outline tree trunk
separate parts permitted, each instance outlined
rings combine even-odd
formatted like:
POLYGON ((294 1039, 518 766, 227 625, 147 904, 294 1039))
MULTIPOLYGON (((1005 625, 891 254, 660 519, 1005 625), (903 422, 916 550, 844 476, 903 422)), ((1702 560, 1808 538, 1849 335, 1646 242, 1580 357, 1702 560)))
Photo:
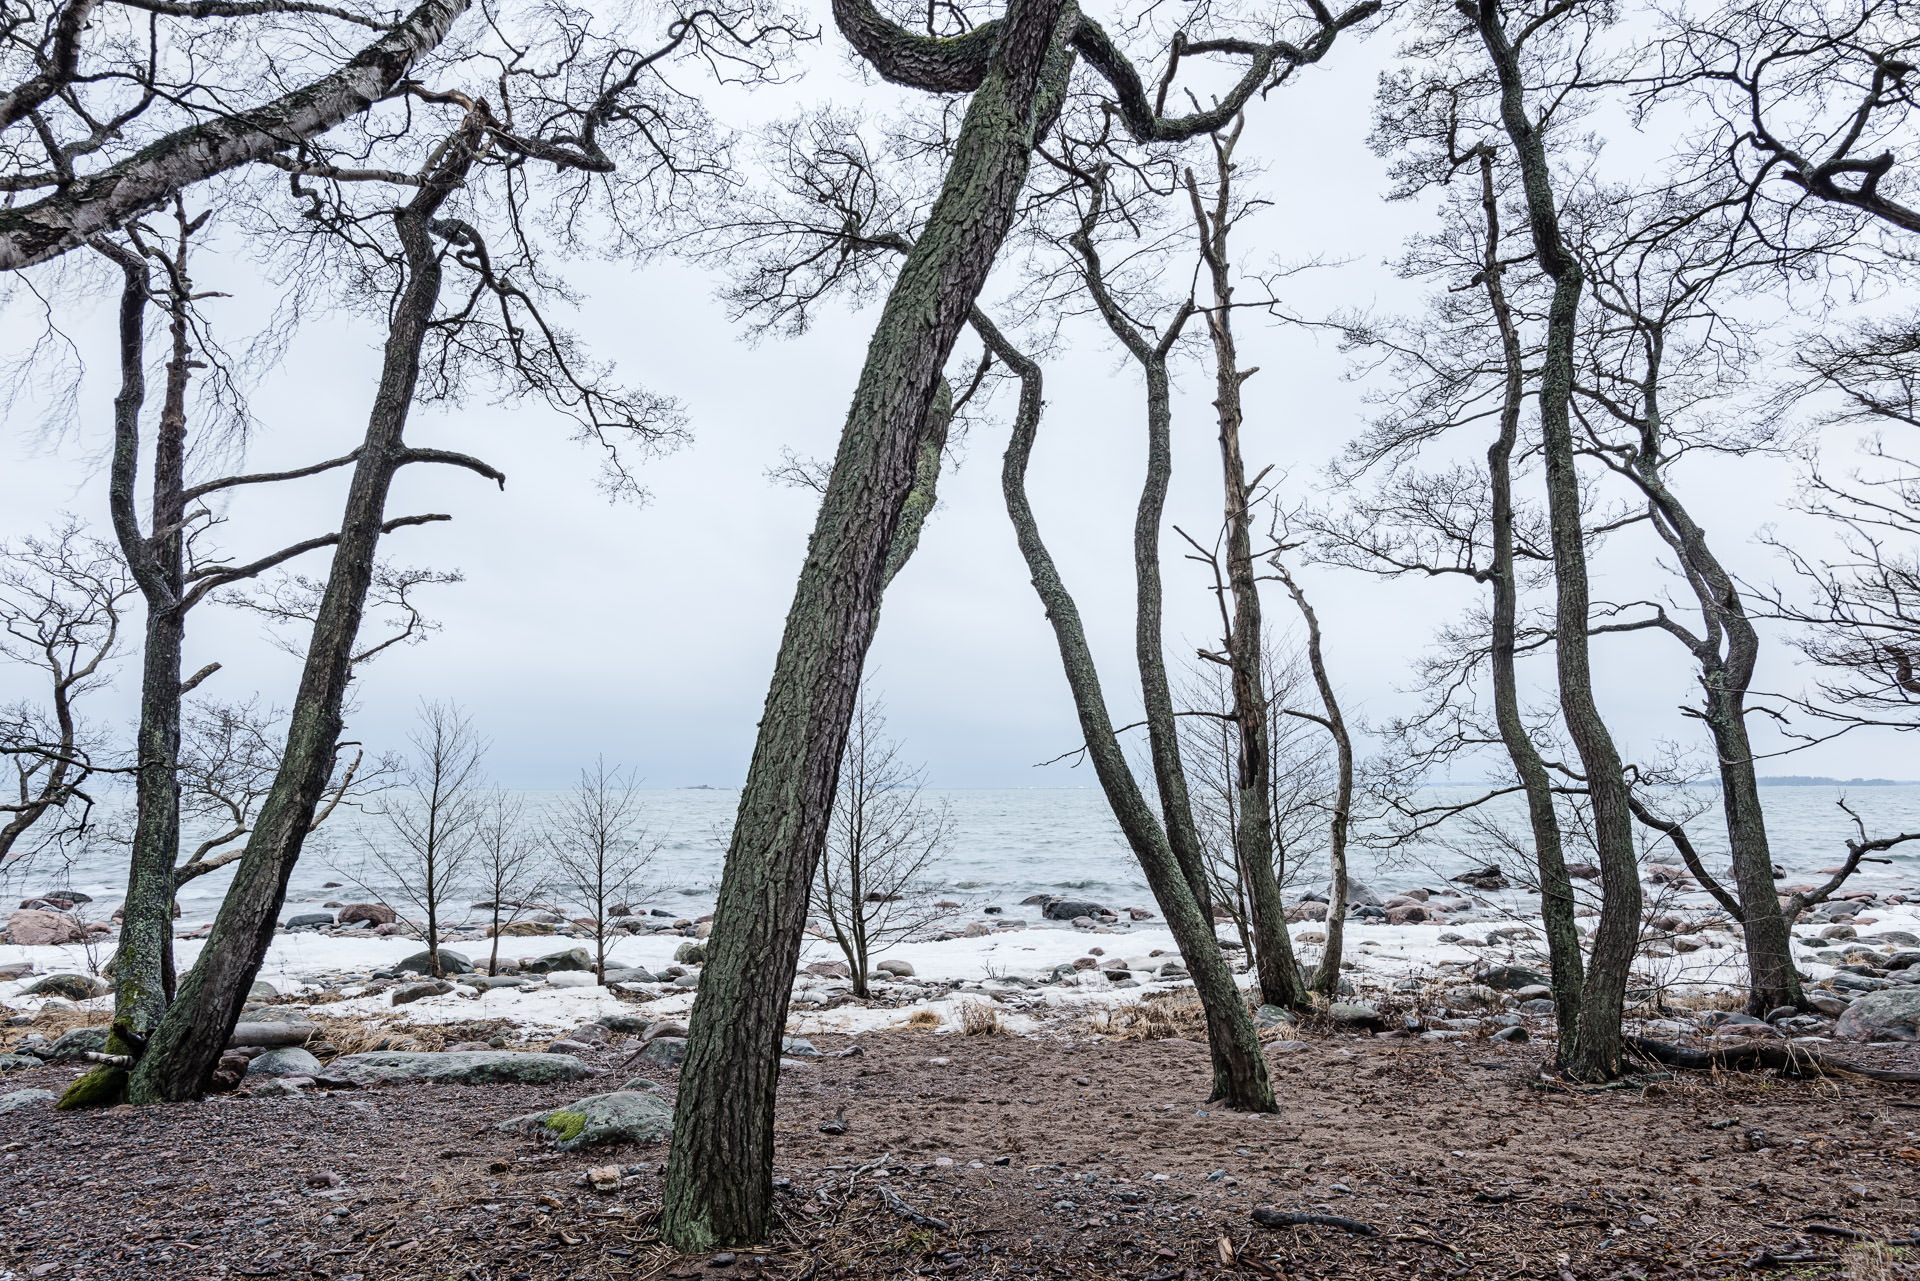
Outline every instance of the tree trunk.
POLYGON ((1231 970, 1223 958, 1210 916, 1203 915, 1164 833, 1146 801, 1115 736, 1097 672, 1076 605, 1043 542, 1025 490, 1025 475, 1043 406, 1040 368, 1011 346, 983 315, 974 324, 998 355, 1021 375, 1021 404, 1003 466, 1003 492, 1024 559, 1055 634, 1087 750, 1112 811, 1142 869, 1190 973, 1205 1011, 1214 1076, 1212 1097, 1236 1109, 1263 1112, 1278 1111, 1256 1033, 1231 970))
POLYGON ((690 1252, 765 1238, 769 1225, 774 1107, 780 1041, 806 917, 808 893, 825 840, 838 774, 885 572, 942 370, 1007 232, 1036 138, 1054 118, 1072 61, 1064 45, 1063 0, 1013 0, 985 79, 969 104, 942 190, 891 291, 869 350, 793 600, 726 860, 702 982, 693 1011, 662 1203, 661 1235, 673 1247, 690 1252))
POLYGON ((1581 266, 1562 241, 1546 148, 1529 113, 1519 57, 1500 24, 1498 6, 1484 0, 1471 10, 1499 81, 1501 118, 1519 161, 1531 233, 1540 266, 1553 283, 1538 396, 1556 584, 1556 656, 1563 717, 1582 762, 1591 805, 1604 898, 1582 996, 1576 1045, 1564 1065, 1568 1074, 1585 1081, 1609 1079, 1620 1074, 1621 1020, 1643 903, 1622 761, 1593 697, 1588 634, 1590 603, 1580 491, 1570 423, 1570 402, 1578 306, 1584 283, 1581 266))
POLYGON ((1346 906, 1348 871, 1346 853, 1351 818, 1354 764, 1352 741, 1325 662, 1319 621, 1304 592, 1276 556, 1275 568, 1301 614, 1307 628, 1307 655, 1324 713, 1318 720, 1334 740, 1337 763, 1336 796, 1329 828, 1329 856, 1332 887, 1327 921, 1325 951, 1312 979, 1312 988, 1330 1001, 1338 995, 1339 970, 1343 948, 1343 929, 1346 906))
MULTIPOLYGON (((172 914, 180 821, 178 766, 184 629, 184 555, 186 394, 192 368, 183 262, 176 264, 182 275, 170 291, 171 343, 164 400, 155 439, 149 537, 142 533, 134 498, 140 451, 140 412, 144 398, 144 312, 151 280, 143 258, 115 245, 104 251, 122 266, 124 281, 120 313, 121 392, 117 395, 109 503, 118 542, 146 605, 139 722, 136 734, 135 819, 119 941, 108 971, 115 984, 115 1010, 105 1054, 136 1056, 164 1017, 171 993, 172 914)), ((110 1105, 126 1097, 128 1070, 103 1063, 77 1079, 61 1097, 61 1108, 110 1105)))
POLYGON ((354 650, 384 520, 385 502, 394 475, 405 459, 404 430, 417 383, 420 356, 439 294, 443 270, 429 231, 432 216, 462 181, 479 145, 476 117, 454 139, 443 161, 395 220, 408 275, 391 320, 381 380, 350 486, 332 567, 321 601, 290 720, 287 747, 204 949, 133 1071, 129 1098, 137 1104, 190 1099, 204 1090, 270 944, 288 883, 333 767, 354 650))
POLYGON ((1748 1013, 1759 1016, 1782 1006, 1806 1008, 1806 998, 1792 957, 1790 923, 1781 908, 1772 873, 1773 862, 1762 808, 1744 701, 1757 663, 1759 640, 1735 582, 1713 552, 1702 529, 1665 483, 1658 450, 1660 423, 1657 400, 1650 397, 1643 445, 1633 467, 1668 541, 1680 558, 1705 620, 1706 634, 1689 644, 1699 662, 1704 701, 1703 718, 1714 741, 1734 877, 1741 907, 1749 980, 1748 1013))
POLYGON ((1272 770, 1269 710, 1262 674, 1264 626, 1251 549, 1249 490, 1240 440, 1243 419, 1241 386, 1252 371, 1240 371, 1231 320, 1233 290, 1228 257, 1232 155, 1239 125, 1229 137, 1214 141, 1218 169, 1215 206, 1210 213, 1203 206, 1191 171, 1187 179, 1214 301, 1206 316, 1215 358, 1217 414, 1223 478, 1228 584, 1234 607, 1226 639, 1232 691, 1232 713, 1239 732, 1235 782, 1239 815, 1234 834, 1236 855, 1251 893, 1255 958, 1264 1002, 1292 1009, 1306 1004, 1306 992, 1293 951, 1275 864, 1277 847, 1272 810, 1272 770))
POLYGON ((1575 905, 1549 773, 1522 715, 1517 685, 1517 639, 1518 583, 1515 559, 1515 514, 1512 490, 1512 463, 1525 396, 1524 360, 1519 333, 1503 285, 1499 213, 1491 150, 1482 147, 1480 158, 1482 207, 1487 231, 1483 281, 1500 334, 1504 382, 1499 435, 1488 450, 1493 546, 1488 576, 1493 596, 1489 646, 1496 724, 1524 792, 1534 842, 1557 1023, 1557 1061, 1568 1062, 1576 1042, 1584 987, 1584 963, 1574 914, 1575 905))

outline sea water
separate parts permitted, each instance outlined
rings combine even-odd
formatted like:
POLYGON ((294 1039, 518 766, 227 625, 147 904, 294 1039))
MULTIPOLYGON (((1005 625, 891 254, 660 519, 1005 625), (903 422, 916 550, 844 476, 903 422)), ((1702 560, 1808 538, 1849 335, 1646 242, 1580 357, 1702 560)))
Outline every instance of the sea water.
MULTIPOLYGON (((1019 902, 1038 893, 1063 895, 1116 908, 1154 907, 1145 882, 1099 790, 1091 788, 927 790, 921 800, 947 809, 952 836, 927 867, 928 886, 970 907, 1000 906, 1007 915, 1034 915, 1019 902)), ((640 797, 646 844, 656 847, 633 904, 694 917, 712 909, 739 793, 730 789, 645 790, 640 797)), ((1775 860, 1797 884, 1842 861, 1857 830, 1837 801, 1844 800, 1861 816, 1871 837, 1920 831, 1920 785, 1839 787, 1765 786, 1762 795, 1775 860)), ((342 809, 310 839, 290 882, 287 912, 308 904, 393 896, 368 852, 393 839, 379 816, 342 809)), ((1363 824, 1350 854, 1351 873, 1383 893, 1440 882, 1482 862, 1503 862, 1511 875, 1520 869, 1513 848, 1459 825, 1442 839, 1395 850, 1369 849, 1366 839, 1386 830, 1378 821, 1363 824)), ((124 890, 124 847, 108 837, 79 846, 63 857, 43 853, 5 870, 0 890, 16 900, 64 886, 93 896, 90 916, 105 919, 124 890)), ((1674 808, 1698 811, 1686 827, 1710 868, 1724 867, 1726 844, 1715 790, 1695 787, 1674 793, 1674 808)), ((1920 891, 1920 840, 1862 868, 1859 885, 1920 891)), ((225 869, 189 882, 180 896, 183 925, 212 919, 233 872, 225 869)), ((1325 881, 1324 849, 1294 851, 1291 881, 1295 893, 1325 881)), ((1527 849, 1523 807, 1509 795, 1487 805, 1488 818, 1514 834, 1518 848, 1527 849)), ((526 792, 518 794, 535 835, 563 793, 526 792)), ((1485 792, 1485 787, 1454 786, 1426 789, 1418 800, 1427 805, 1459 804, 1485 792)), ((1671 847, 1652 842, 1643 854, 1648 861, 1678 863, 1671 847)), ((104 801, 101 831, 110 833, 125 798, 104 801)))

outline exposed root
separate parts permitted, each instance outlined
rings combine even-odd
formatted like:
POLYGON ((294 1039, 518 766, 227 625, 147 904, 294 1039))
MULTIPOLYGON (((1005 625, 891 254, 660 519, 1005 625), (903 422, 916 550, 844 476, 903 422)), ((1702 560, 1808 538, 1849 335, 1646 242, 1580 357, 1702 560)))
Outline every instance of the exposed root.
POLYGON ((1254 1222, 1262 1226, 1273 1228, 1303 1226, 1320 1226, 1337 1228, 1355 1235, 1368 1236, 1378 1235, 1377 1229, 1367 1223, 1339 1216, 1319 1214, 1282 1212, 1264 1208, 1255 1208, 1251 1215, 1254 1222))

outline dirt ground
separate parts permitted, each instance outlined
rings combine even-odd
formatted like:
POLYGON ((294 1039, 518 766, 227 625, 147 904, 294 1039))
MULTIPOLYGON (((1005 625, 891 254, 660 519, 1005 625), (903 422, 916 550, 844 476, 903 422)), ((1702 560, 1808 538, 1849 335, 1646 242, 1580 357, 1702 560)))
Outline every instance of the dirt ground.
MULTIPOLYGON (((1196 1278, 1718 1278, 1920 1278, 1920 1252, 1864 1240, 1920 1237, 1920 1086, 1685 1074, 1583 1090, 1541 1079, 1541 1046, 1334 1037, 1270 1052, 1282 1115, 1248 1117, 1208 1106, 1205 1047, 1192 1041, 1044 1040, 904 1031, 815 1041, 826 1057, 787 1071, 777 1118, 778 1232, 764 1250, 691 1258, 668 1253, 652 1234, 663 1148, 559 1154, 494 1122, 617 1085, 631 1042, 596 1052, 607 1077, 576 1087, 395 1087, 274 1100, 225 1095, 192 1105, 83 1115, 35 1107, 0 1115, 0 1281, 244 1277, 570 1281, 607 1277, 1074 1277, 1180 1281, 1196 1278), (1258 1227, 1254 1208, 1339 1216, 1372 1227, 1372 1236, 1330 1227, 1258 1227), (615 1192, 594 1193, 584 1172, 617 1161, 626 1172, 615 1192), (888 1209, 882 1189, 926 1219, 918 1224, 888 1209), (820 1132, 842 1116, 845 1134, 820 1132)), ((62 1088, 77 1068, 10 1072, 4 1088, 62 1088)))

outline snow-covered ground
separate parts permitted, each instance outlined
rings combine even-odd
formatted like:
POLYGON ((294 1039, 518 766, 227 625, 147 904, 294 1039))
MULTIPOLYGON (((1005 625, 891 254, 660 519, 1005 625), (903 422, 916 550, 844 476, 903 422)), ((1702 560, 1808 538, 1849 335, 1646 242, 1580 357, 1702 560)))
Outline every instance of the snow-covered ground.
MULTIPOLYGON (((900 1023, 929 1007, 947 1023, 957 1022, 962 1004, 996 991, 1011 998, 1002 1013, 1012 1031, 1027 1031, 1047 1016, 1115 1006, 1180 985, 1181 979, 1151 979, 1151 970, 1178 956, 1171 934, 1156 921, 1102 931, 1040 927, 893 947, 883 958, 909 962, 915 976, 875 987, 907 1003, 882 1007, 852 1003, 817 1009, 846 990, 846 982, 799 975, 794 998, 794 1031, 859 1031, 900 1023), (1098 947, 1103 961, 1122 957, 1140 982, 1117 986, 1098 971, 1083 971, 1068 983, 1047 983, 1055 968, 1087 956, 1098 947), (1004 983, 1010 977, 1044 985, 1004 983)), ((611 1011, 636 1011, 632 1001, 604 988, 531 986, 475 992, 468 987, 394 1008, 386 991, 363 994, 342 979, 389 967, 421 948, 420 941, 394 937, 342 938, 295 930, 277 936, 259 976, 290 998, 331 988, 343 997, 313 1008, 333 1018, 390 1014, 417 1024, 501 1018, 530 1029, 562 1031, 611 1011)), ((1478 964, 1530 959, 1543 946, 1533 925, 1534 936, 1485 945, 1487 931, 1514 931, 1512 920, 1393 926, 1348 921, 1345 932, 1349 976, 1362 996, 1406 979, 1466 980, 1478 964), (1442 934, 1465 939, 1441 943, 1442 934)), ((1739 934, 1710 929, 1686 937, 1697 950, 1641 959, 1636 972, 1672 992, 1739 988, 1745 976, 1739 934)), ((87 969, 84 948, 0 945, 0 964, 23 959, 34 963, 34 976, 0 984, 0 1003, 32 1012, 45 1002, 22 991, 43 974, 87 969)), ((663 970, 687 939, 675 932, 621 938, 610 946, 609 963, 663 970)), ((1920 903, 1874 908, 1854 925, 1863 938, 1890 931, 1920 934, 1920 903)), ((501 958, 533 958, 584 944, 579 939, 544 937, 502 939, 501 958)), ((636 1008, 654 1018, 683 1016, 692 1006, 693 992, 648 986, 653 998, 636 1008)), ((1325 926, 1307 921, 1292 928, 1302 963, 1316 962, 1325 926)), ((1816 981, 1834 973, 1818 949, 1796 946, 1797 960, 1816 981)), ((800 963, 842 959, 832 943, 809 938, 800 963)), ((183 939, 176 944, 179 968, 191 966, 205 943, 183 939)), ((483 964, 491 943, 482 941, 446 945, 483 964)), ((1822 926, 1806 924, 1794 931, 1802 939, 1818 936, 1822 926)), ((111 996, 81 1003, 83 1008, 109 1009, 111 996)), ((94 953, 100 964, 110 955, 110 941, 94 953)), ((1842 948, 1823 949, 1837 963, 1842 948)))

